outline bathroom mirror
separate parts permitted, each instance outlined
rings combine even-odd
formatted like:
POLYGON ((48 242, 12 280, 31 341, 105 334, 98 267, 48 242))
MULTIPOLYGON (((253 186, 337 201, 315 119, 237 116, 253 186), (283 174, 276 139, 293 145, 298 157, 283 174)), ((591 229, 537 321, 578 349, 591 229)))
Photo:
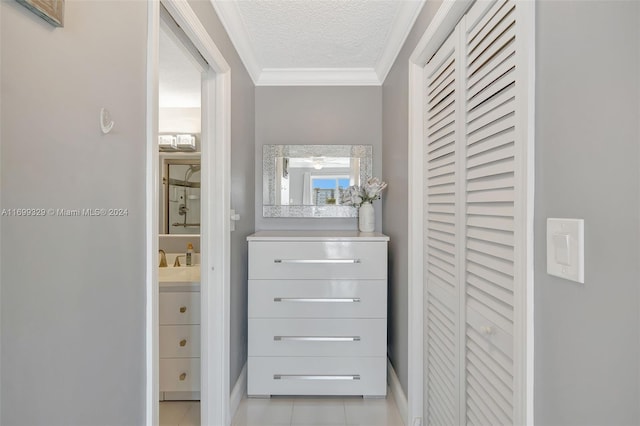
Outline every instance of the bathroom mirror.
POLYGON ((264 145, 263 150, 263 217, 329 218, 336 217, 357 217, 357 211, 353 206, 341 205, 341 192, 351 185, 359 185, 372 175, 372 145, 264 145))
POLYGON ((162 181, 160 199, 160 214, 161 234, 187 234, 191 235, 200 233, 200 198, 201 176, 200 172, 201 166, 200 157, 184 158, 177 158, 163 157, 162 162, 162 181))

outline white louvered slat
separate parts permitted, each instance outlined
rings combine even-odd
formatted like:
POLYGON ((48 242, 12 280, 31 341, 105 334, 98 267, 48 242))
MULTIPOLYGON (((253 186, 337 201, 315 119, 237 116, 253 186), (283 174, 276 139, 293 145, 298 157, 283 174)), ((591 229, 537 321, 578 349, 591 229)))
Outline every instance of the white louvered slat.
POLYGON ((472 47, 478 44, 491 29, 491 25, 488 25, 491 19, 504 7, 508 0, 494 0, 492 1, 481 1, 474 5, 467 13, 467 26, 466 33, 467 43, 472 47))

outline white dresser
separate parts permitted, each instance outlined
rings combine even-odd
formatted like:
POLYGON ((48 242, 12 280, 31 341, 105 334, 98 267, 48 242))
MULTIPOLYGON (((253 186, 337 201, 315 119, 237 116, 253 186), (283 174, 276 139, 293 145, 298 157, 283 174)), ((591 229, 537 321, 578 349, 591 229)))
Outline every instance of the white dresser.
POLYGON ((248 396, 281 395, 349 395, 386 396, 387 292, 387 237, 378 233, 364 234, 355 231, 261 231, 249 237, 248 354, 248 396))
POLYGON ((200 400, 200 284, 193 282, 161 282, 159 296, 159 374, 160 400, 200 400))

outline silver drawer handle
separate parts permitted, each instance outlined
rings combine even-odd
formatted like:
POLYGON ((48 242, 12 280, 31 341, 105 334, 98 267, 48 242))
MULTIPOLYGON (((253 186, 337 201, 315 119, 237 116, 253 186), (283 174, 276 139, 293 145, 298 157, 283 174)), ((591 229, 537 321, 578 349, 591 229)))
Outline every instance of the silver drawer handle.
POLYGON ((274 380, 360 380, 360 375, 288 375, 274 374, 273 377, 274 380))
POLYGON ((298 264, 356 264, 361 263, 360 259, 274 259, 274 263, 283 264, 283 263, 298 264))
POLYGON ((331 342, 353 342, 361 340, 360 336, 274 336, 273 341, 308 341, 331 342))
POLYGON ((291 302, 314 303, 358 303, 362 300, 359 298, 287 298, 278 297, 274 298, 274 302, 291 302))

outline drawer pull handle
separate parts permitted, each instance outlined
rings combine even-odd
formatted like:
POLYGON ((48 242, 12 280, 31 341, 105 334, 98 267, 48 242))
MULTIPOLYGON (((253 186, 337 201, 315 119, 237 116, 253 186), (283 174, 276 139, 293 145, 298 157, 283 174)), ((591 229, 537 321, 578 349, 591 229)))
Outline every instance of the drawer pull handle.
POLYGON ((274 263, 281 264, 285 263, 292 264, 357 264, 361 263, 360 259, 274 259, 274 263))
POLYGON ((292 375, 274 374, 273 377, 274 380, 360 380, 360 375, 292 375))
POLYGON ((182 347, 186 346, 187 341, 186 339, 182 339, 179 343, 180 346, 182 347))
POLYGON ((179 379, 180 381, 184 381, 186 379, 187 375, 187 374, 183 372, 184 373, 180 374, 179 379))
POLYGON ((185 313, 187 311, 187 307, 186 306, 182 306, 179 308, 179 312, 181 313, 185 313))
POLYGON ((274 336, 273 341, 307 341, 330 342, 355 342, 361 340, 360 336, 274 336))
POLYGON ((287 298, 278 297, 274 298, 274 302, 291 302, 314 303, 358 303, 362 300, 359 298, 287 298))
POLYGON ((482 326, 480 329, 483 335, 488 336, 493 335, 495 332, 494 328, 490 326, 482 326))

